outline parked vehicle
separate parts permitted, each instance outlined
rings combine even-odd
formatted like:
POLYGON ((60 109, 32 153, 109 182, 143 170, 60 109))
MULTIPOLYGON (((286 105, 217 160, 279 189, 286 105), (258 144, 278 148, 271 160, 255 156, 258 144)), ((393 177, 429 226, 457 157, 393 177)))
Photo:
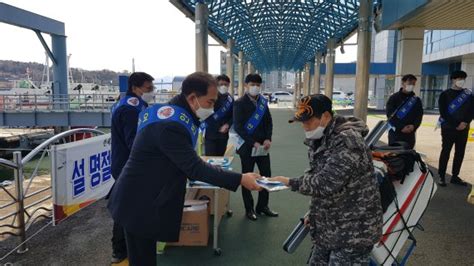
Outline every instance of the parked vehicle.
POLYGON ((293 100, 293 96, 291 93, 284 91, 276 91, 278 92, 273 92, 271 96, 274 100, 275 103, 280 102, 290 102, 293 100))

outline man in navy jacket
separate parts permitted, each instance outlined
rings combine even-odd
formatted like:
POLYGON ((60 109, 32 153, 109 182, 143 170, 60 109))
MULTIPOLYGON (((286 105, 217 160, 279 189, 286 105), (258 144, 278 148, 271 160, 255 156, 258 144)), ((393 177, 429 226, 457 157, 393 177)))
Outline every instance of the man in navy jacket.
POLYGON ((210 156, 224 156, 226 150, 229 137, 229 130, 232 126, 233 106, 234 99, 228 92, 230 81, 229 77, 223 74, 216 77, 218 88, 218 99, 214 107, 214 114, 205 120, 205 155, 210 156))
MULTIPOLYGON (((136 133, 139 113, 147 107, 146 96, 153 92, 153 77, 147 73, 141 72, 136 72, 131 74, 128 80, 128 90, 125 96, 120 99, 112 108, 111 136, 112 140, 111 155, 112 159, 111 164, 112 176, 116 179, 119 177, 122 170, 129 157, 130 153, 136 133)), ((127 253, 125 237, 123 228, 114 222, 112 237, 112 263, 119 263, 127 258, 127 253)))
POLYGON ((146 109, 140 116, 137 134, 130 156, 112 192, 108 206, 114 221, 123 226, 125 231, 130 265, 156 265, 156 242, 178 242, 183 209, 187 178, 202 181, 234 191, 241 185, 249 190, 261 190, 256 181, 259 175, 252 173, 240 174, 224 170, 203 161, 196 153, 194 147, 200 122, 212 115, 214 103, 217 99, 217 87, 215 79, 207 73, 197 72, 190 75, 182 82, 182 93, 170 101, 169 105, 155 105, 146 109))

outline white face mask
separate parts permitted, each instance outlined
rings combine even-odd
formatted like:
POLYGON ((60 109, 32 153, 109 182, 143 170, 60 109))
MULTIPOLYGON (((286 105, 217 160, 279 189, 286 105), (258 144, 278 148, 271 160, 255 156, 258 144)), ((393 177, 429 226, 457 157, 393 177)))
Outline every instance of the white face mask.
POLYGON ((407 85, 406 84, 405 89, 407 92, 412 92, 414 89, 414 85, 407 85))
POLYGON ((198 100, 198 105, 199 107, 196 111, 196 116, 202 121, 206 120, 209 117, 214 113, 214 109, 212 108, 202 108, 199 103, 199 101, 198 100))
POLYGON ((465 83, 465 80, 463 79, 459 80, 456 80, 455 83, 456 87, 460 88, 464 88, 463 87, 465 83))
POLYGON ((310 131, 305 131, 306 138, 309 139, 316 139, 314 140, 321 139, 323 137, 324 133, 325 127, 320 126, 315 129, 310 131))
POLYGON ((222 94, 226 94, 228 91, 228 87, 224 85, 220 85, 222 86, 219 86, 218 91, 222 94))
POLYGON ((154 100, 154 93, 153 91, 151 92, 145 93, 141 96, 142 100, 143 100, 148 103, 152 103, 154 100))
POLYGON ((251 86, 249 89, 249 94, 252 96, 258 96, 256 95, 260 94, 260 87, 256 86, 251 86))

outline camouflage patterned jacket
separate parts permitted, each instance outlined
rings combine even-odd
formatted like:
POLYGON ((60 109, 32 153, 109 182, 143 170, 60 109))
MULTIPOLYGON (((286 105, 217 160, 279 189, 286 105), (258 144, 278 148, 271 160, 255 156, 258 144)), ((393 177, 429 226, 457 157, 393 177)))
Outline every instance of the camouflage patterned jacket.
POLYGON ((382 233, 382 213, 380 196, 376 179, 374 173, 371 154, 363 138, 369 132, 364 122, 356 118, 348 118, 335 116, 324 132, 323 138, 319 140, 306 140, 305 144, 309 146, 309 153, 310 167, 303 176, 289 180, 292 190, 312 197, 311 201, 309 218, 311 227, 311 234, 313 243, 329 249, 348 248, 369 248, 380 240, 382 233))

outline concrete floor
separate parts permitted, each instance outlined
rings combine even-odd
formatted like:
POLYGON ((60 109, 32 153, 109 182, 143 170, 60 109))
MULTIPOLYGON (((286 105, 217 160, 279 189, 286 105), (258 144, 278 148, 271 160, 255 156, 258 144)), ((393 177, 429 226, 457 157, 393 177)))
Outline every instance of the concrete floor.
MULTIPOLYGON (((299 218, 308 208, 308 198, 289 191, 271 194, 271 207, 280 213, 280 218, 261 218, 256 222, 251 222, 245 219, 240 192, 231 194, 231 207, 235 213, 233 217, 223 219, 220 230, 220 245, 223 250, 222 257, 214 257, 211 247, 174 247, 166 249, 166 254, 158 257, 158 265, 305 265, 310 251, 310 244, 308 238, 293 255, 288 255, 281 248, 283 242, 291 231, 299 218)), ((109 265, 110 254, 111 220, 105 208, 105 201, 100 201, 77 214, 56 227, 49 227, 32 239, 28 244, 30 249, 28 253, 21 255, 12 255, 0 263, 12 262, 21 265, 109 265)), ((474 206, 467 203, 466 198, 470 188, 449 185, 438 190, 422 220, 425 232, 415 231, 418 245, 409 261, 409 265, 474 265, 474 206)), ((281 109, 272 110, 275 126, 272 153, 272 171, 274 175, 299 176, 308 165, 306 147, 302 144, 304 135, 299 125, 288 125, 287 120, 291 114, 289 110, 281 109)), ((435 120, 434 116, 426 116, 418 135, 417 149, 426 154, 428 163, 433 167, 437 167, 437 159, 440 148, 439 131, 434 133, 431 123, 435 120)), ((469 143, 461 177, 474 182, 472 165, 473 143, 469 143)), ((6 240, 0 243, 0 252, 4 253, 14 242, 6 240)), ((369 116, 368 125, 374 125, 379 117, 369 116)), ((240 171, 238 156, 234 163, 234 169, 240 171)))

